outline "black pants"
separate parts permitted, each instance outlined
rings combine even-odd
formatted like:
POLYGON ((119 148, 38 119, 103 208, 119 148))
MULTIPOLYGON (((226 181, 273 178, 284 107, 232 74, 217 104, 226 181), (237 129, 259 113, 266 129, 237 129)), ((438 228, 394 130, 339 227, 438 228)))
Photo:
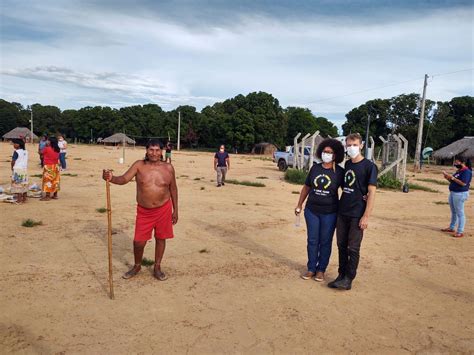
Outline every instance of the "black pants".
POLYGON ((338 215, 336 227, 337 242, 339 254, 339 273, 353 279, 356 277, 357 268, 359 263, 360 252, 360 248, 363 236, 363 230, 360 229, 359 224, 360 218, 349 217, 347 216, 338 215))

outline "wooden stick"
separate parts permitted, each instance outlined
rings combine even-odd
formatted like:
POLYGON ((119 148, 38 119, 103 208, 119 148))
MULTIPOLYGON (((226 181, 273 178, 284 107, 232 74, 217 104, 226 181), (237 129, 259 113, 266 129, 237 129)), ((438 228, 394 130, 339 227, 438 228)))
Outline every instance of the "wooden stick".
POLYGON ((109 275, 109 279, 110 299, 114 299, 113 279, 112 266, 112 212, 111 208, 110 187, 110 182, 106 180, 107 209, 108 225, 108 261, 109 275))

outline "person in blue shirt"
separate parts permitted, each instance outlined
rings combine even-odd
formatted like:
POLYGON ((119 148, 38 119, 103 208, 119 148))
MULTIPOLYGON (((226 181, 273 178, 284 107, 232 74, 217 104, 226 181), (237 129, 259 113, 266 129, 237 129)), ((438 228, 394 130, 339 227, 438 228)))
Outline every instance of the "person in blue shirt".
POLYGON ((217 173, 217 187, 220 187, 225 185, 225 181, 228 170, 230 170, 230 162, 229 155, 225 150, 225 146, 221 145, 218 152, 215 153, 214 160, 214 169, 217 173))
POLYGON ((449 203, 451 211, 451 222, 449 227, 441 230, 444 232, 453 233, 453 237, 460 238, 464 236, 464 229, 466 220, 464 210, 464 204, 469 196, 469 189, 472 178, 472 168, 470 160, 459 157, 454 160, 454 165, 458 170, 452 175, 444 171, 443 172, 444 178, 450 182, 449 189, 450 192, 449 197, 449 203), (457 225, 457 231, 455 231, 456 223, 457 225))
POLYGON ((307 226, 307 272, 300 277, 306 280, 313 278, 319 282, 324 281, 324 275, 330 259, 333 237, 336 226, 338 207, 339 203, 338 190, 342 186, 344 175, 344 171, 338 164, 342 162, 344 158, 344 148, 341 142, 335 139, 326 139, 319 144, 316 154, 316 156, 323 162, 312 166, 308 174, 304 185, 301 191, 298 203, 295 209, 295 215, 301 214, 303 203, 308 196, 308 199, 304 210, 304 214, 307 226))

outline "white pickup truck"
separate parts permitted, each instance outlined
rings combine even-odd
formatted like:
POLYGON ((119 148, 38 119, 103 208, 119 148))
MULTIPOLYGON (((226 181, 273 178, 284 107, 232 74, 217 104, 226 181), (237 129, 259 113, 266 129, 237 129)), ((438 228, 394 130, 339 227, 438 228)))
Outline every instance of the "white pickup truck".
MULTIPOLYGON (((290 147, 288 151, 284 152, 278 151, 273 154, 273 162, 276 163, 280 171, 286 171, 288 168, 293 166, 294 158, 294 146, 290 147)), ((310 156, 311 146, 306 146, 304 149, 304 166, 307 166, 309 164, 309 160, 310 156)))

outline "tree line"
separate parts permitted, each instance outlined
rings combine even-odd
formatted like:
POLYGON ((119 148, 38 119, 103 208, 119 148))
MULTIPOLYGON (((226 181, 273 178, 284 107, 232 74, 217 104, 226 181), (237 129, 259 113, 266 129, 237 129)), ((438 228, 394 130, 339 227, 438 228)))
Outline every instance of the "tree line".
MULTIPOLYGON (((346 113, 346 121, 342 126, 344 136, 352 132, 366 132, 367 121, 370 117, 370 127, 369 134, 373 136, 376 141, 379 136, 386 136, 391 133, 401 133, 409 142, 409 153, 412 157, 415 151, 420 113, 421 99, 419 94, 402 94, 389 99, 378 99, 370 100, 346 113)), ((425 103, 425 117, 422 142, 422 147, 431 147, 435 150, 464 137, 474 135, 474 96, 463 96, 454 98, 446 102, 437 102, 427 99, 425 103)))
MULTIPOLYGON (((61 133, 71 140, 86 142, 109 136, 114 133, 123 132, 139 141, 149 137, 169 137, 176 142, 178 121, 178 112, 181 112, 181 141, 184 146, 209 148, 224 144, 244 152, 249 152, 255 143, 267 142, 275 144, 279 148, 292 144, 294 136, 299 132, 303 134, 312 133, 319 129, 321 136, 338 136, 337 127, 326 118, 313 115, 309 109, 300 107, 282 107, 277 99, 265 92, 254 92, 245 96, 241 95, 204 107, 199 113, 194 106, 180 106, 170 111, 164 111, 158 104, 148 104, 125 107, 118 109, 105 106, 86 107, 76 110, 70 109, 62 111, 56 106, 36 104, 27 107, 15 102, 10 102, 0 99, 0 131, 1 135, 18 126, 29 127, 30 112, 34 112, 34 132, 39 135, 61 133)), ((419 115, 420 98, 418 94, 402 94, 389 99, 373 99, 349 111, 346 115, 346 122, 342 127, 344 135, 353 132, 365 133, 368 116, 370 118, 370 134, 375 138, 392 133, 402 133, 409 141, 412 155, 415 147, 419 115)), ((448 102, 437 102, 426 100, 426 118, 423 142, 423 146, 431 146, 436 149, 466 135, 474 135, 474 98, 469 96, 455 97, 448 102)))
POLYGON ((337 127, 326 118, 314 116, 309 109, 296 107, 282 108, 277 99, 265 92, 254 92, 246 96, 242 95, 204 107, 199 113, 194 106, 180 106, 170 111, 164 111, 158 104, 148 104, 125 107, 118 109, 105 106, 87 107, 76 110, 69 109, 62 111, 57 107, 34 104, 29 107, 24 107, 18 103, 0 100, 0 131, 2 135, 13 128, 19 126, 29 127, 30 112, 33 111, 34 121, 34 130, 36 134, 50 134, 61 133, 71 140, 76 139, 87 143, 92 139, 104 138, 118 132, 123 132, 132 137, 169 137, 176 142, 178 123, 178 112, 181 112, 181 141, 184 146, 193 147, 214 147, 224 144, 244 152, 251 150, 254 144, 264 142, 272 143, 281 148, 292 142, 295 130, 307 133, 320 130, 323 135, 337 136, 337 127))

